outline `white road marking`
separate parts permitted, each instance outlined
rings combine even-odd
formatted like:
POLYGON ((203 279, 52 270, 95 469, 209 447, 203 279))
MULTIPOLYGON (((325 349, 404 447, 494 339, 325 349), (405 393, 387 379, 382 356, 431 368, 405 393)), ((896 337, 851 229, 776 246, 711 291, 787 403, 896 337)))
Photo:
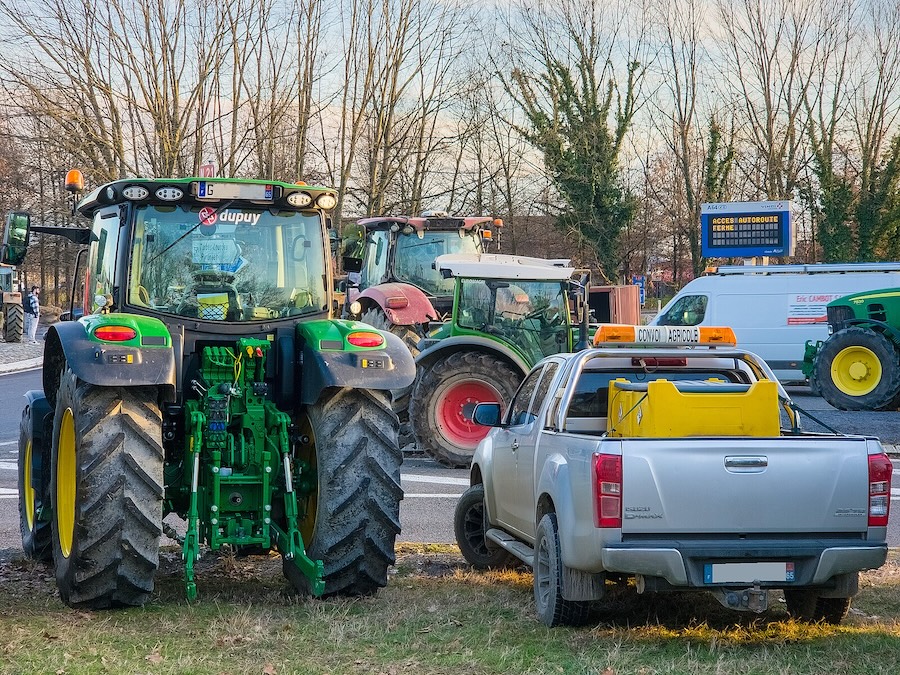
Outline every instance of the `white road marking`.
POLYGON ((13 445, 17 445, 18 441, 19 440, 13 440, 11 441, 6 441, 0 442, 0 447, 5 446, 13 445))
POLYGON ((0 470, 9 470, 13 471, 18 469, 17 463, 14 462, 0 461, 0 470))
POLYGON ((411 498, 447 498, 458 499, 462 494, 444 493, 404 493, 404 499, 411 498))
POLYGON ((412 474, 401 474, 401 480, 412 482, 429 483, 447 485, 452 485, 469 486, 469 478, 455 478, 436 476, 412 474))
POLYGON ((4 488, 0 488, 0 499, 11 499, 18 498, 18 493, 17 489, 4 488))

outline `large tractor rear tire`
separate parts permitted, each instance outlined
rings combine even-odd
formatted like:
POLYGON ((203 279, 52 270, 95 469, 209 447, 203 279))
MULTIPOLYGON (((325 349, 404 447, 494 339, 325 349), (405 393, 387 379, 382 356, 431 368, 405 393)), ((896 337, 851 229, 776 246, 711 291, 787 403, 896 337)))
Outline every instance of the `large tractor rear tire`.
MULTIPOLYGON (((401 338, 408 348, 414 358, 420 353, 417 344, 423 336, 417 326, 393 324, 379 308, 371 308, 362 314, 361 321, 381 330, 388 331, 401 338)), ((399 444, 401 448, 414 441, 410 426, 408 408, 412 385, 405 388, 391 391, 392 399, 392 408, 400 420, 399 444)))
POLYGON ((71 370, 65 370, 60 382, 54 418, 50 492, 53 500, 53 553, 58 588, 63 602, 72 607, 96 609, 118 606, 144 605, 153 590, 162 530, 163 468, 164 455, 161 440, 161 418, 156 387, 97 387, 78 380, 71 370))
POLYGON ((854 326, 839 331, 831 336, 822 346, 816 357, 814 377, 822 397, 831 405, 842 410, 879 410, 891 407, 900 392, 900 364, 897 351, 891 341, 882 334, 868 329, 854 326))
POLYGON ((4 312, 4 338, 6 342, 22 342, 24 334, 24 306, 17 304, 5 305, 4 312))
POLYGON ((470 466, 477 444, 487 435, 489 429, 476 424, 471 418, 475 403, 498 402, 505 407, 511 400, 523 378, 522 374, 504 361, 486 353, 470 351, 458 351, 438 360, 418 376, 413 386, 410 405, 410 420, 418 449, 445 466, 457 468, 470 466))
MULTIPOLYGON (((324 562, 325 595, 369 596, 386 585, 388 568, 395 562, 394 545, 400 529, 399 513, 403 492, 400 483, 400 468, 402 457, 397 438, 398 423, 385 394, 376 390, 329 389, 315 405, 309 407, 299 426, 300 438, 295 465, 305 463, 316 473, 316 484, 308 498, 300 501, 300 528, 309 558, 324 562)), ((295 573, 291 561, 284 560, 284 573, 299 590, 309 592, 307 578, 295 573)), ((305 475, 295 476, 295 485, 302 485, 305 475)))
POLYGON ((20 525, 23 549, 26 557, 46 562, 52 560, 52 545, 51 522, 38 520, 41 509, 48 504, 49 491, 47 486, 36 488, 32 485, 34 459, 40 457, 42 465, 46 471, 46 460, 49 454, 43 443, 35 437, 34 423, 42 424, 42 420, 34 420, 33 405, 27 405, 23 411, 21 423, 18 450, 18 488, 20 525))

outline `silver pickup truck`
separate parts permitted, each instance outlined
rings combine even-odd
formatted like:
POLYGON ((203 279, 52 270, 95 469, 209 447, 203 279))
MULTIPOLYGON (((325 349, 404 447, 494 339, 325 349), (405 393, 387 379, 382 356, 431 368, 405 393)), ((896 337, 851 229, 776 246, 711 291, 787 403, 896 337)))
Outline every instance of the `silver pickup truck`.
POLYGON ((658 346, 636 346, 641 334, 615 338, 626 345, 547 357, 533 368, 502 415, 500 404, 478 404, 474 421, 494 428, 477 449, 471 466, 470 487, 457 503, 454 532, 463 555, 478 570, 524 563, 532 567, 538 617, 548 626, 585 623, 609 581, 634 577, 638 593, 700 589, 711 591, 725 607, 760 612, 768 608, 769 590, 783 589, 789 613, 799 619, 840 623, 858 589, 858 571, 877 568, 885 562, 892 464, 876 438, 803 432, 800 427, 800 415, 762 358, 729 345, 702 346, 700 336, 658 327, 643 337, 658 346), (675 343, 695 344, 689 348, 670 348, 675 343))

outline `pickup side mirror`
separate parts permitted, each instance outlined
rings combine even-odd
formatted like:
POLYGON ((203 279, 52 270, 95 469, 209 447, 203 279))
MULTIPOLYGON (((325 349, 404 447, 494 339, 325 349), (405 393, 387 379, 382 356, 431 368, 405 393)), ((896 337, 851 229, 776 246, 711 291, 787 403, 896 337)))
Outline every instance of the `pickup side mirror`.
POLYGON ((501 425, 501 408, 499 403, 477 403, 474 409, 473 416, 473 422, 482 426, 493 427, 497 427, 501 425))

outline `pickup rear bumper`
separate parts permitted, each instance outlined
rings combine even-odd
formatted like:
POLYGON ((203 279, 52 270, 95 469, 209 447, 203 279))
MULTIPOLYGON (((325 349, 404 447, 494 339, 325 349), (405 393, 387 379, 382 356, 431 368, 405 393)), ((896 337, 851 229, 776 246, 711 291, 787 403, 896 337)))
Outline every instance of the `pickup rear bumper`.
POLYGON ((818 586, 828 587, 840 575, 877 568, 884 564, 887 554, 887 545, 855 540, 810 541, 799 544, 795 543, 758 540, 759 541, 727 542, 706 541, 679 545, 674 549, 671 541, 661 542, 644 541, 624 543, 603 547, 601 551, 602 569, 593 571, 617 572, 665 579, 671 586, 705 588, 720 586, 734 586, 739 584, 710 584, 705 579, 706 565, 732 563, 777 562, 793 563, 792 580, 761 582, 761 587, 780 588, 818 586))

